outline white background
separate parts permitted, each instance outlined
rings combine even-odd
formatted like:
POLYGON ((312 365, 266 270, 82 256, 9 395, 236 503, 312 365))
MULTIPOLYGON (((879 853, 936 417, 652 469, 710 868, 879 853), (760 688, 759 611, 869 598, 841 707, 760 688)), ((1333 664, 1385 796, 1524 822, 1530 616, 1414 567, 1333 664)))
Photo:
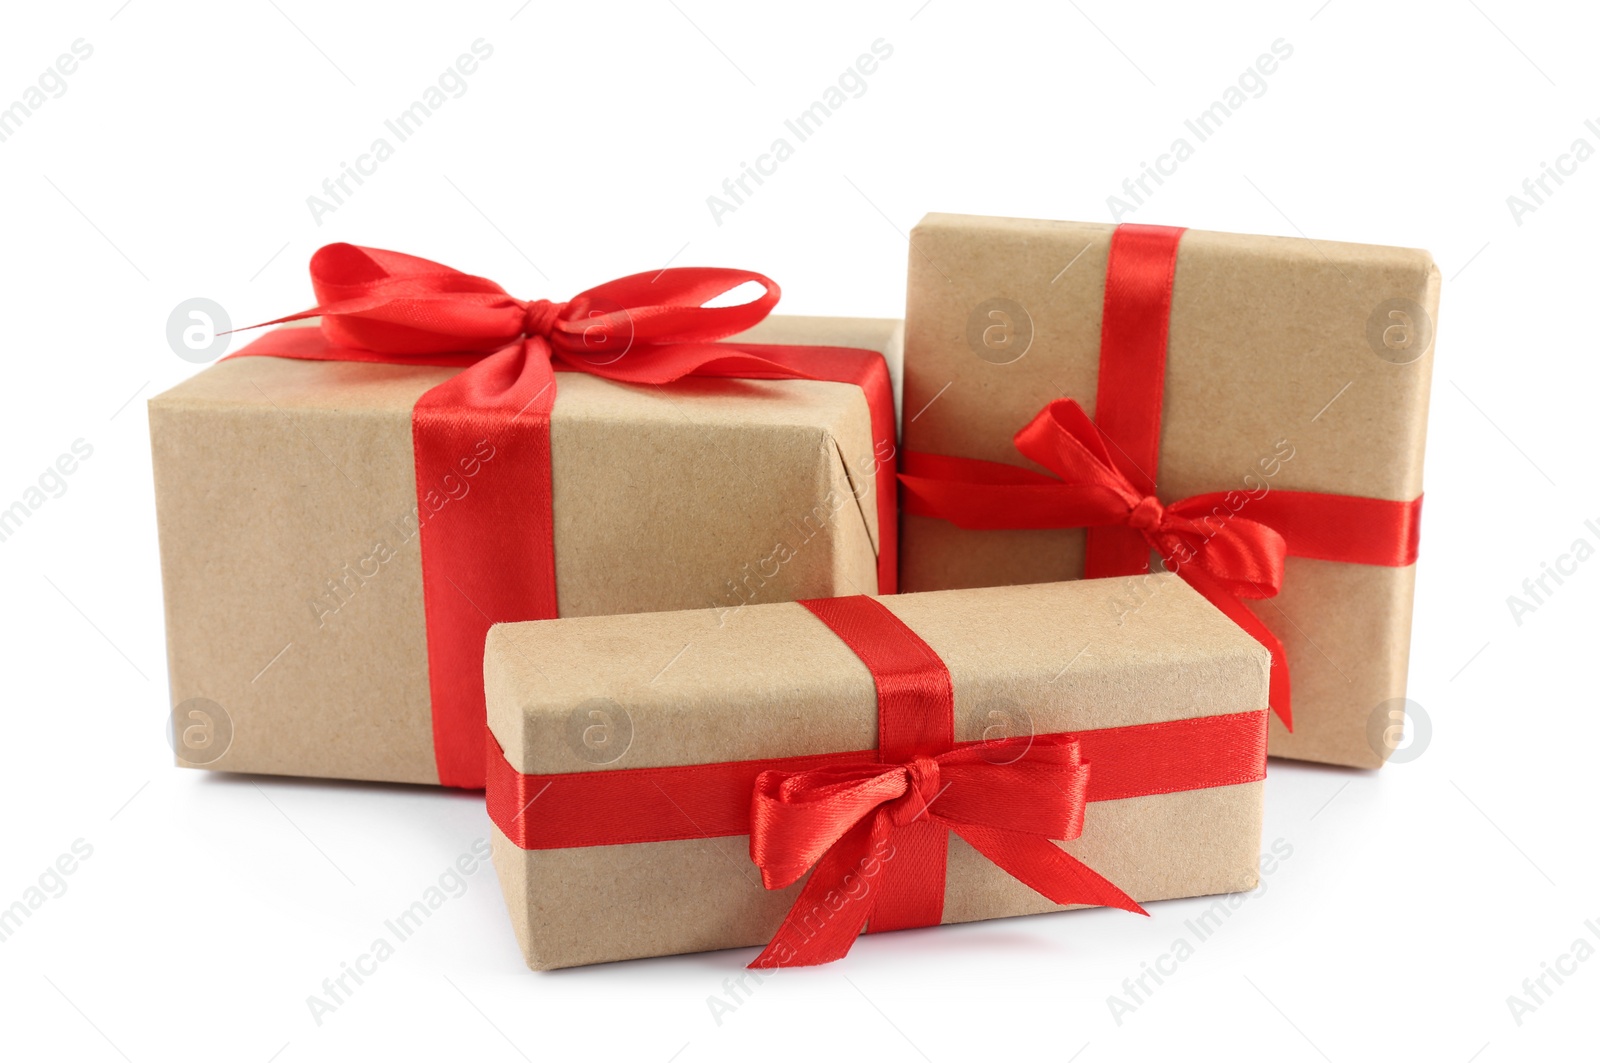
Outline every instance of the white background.
POLYGON ((939 1060, 1189 1058, 1508 1060, 1593 1057, 1600 957, 1582 964, 1518 1025, 1506 1000, 1584 937, 1600 947, 1600 862, 1594 853, 1598 559, 1584 564, 1518 625, 1506 600, 1581 537, 1600 545, 1594 460, 1596 229, 1600 159, 1587 161, 1518 225, 1506 200, 1581 137, 1600 149, 1595 15, 1574 5, 1338 0, 1249 5, 821 3, 777 13, 750 2, 346 4, 253 0, 224 4, 102 1, 8 6, 0 39, 0 106, 10 103, 80 37, 94 52, 0 147, 0 304, 4 309, 0 507, 14 502, 79 438, 94 453, 0 550, 6 728, 0 747, 0 907, 19 899, 76 841, 93 852, 0 948, 0 1056, 96 1060, 425 1058, 678 1060, 829 1057, 939 1060), (706 1003, 754 952, 711 954, 534 975, 523 968, 492 871, 484 869, 336 1011, 314 1022, 306 1002, 489 828, 478 798, 417 788, 207 776, 170 766, 162 613, 144 400, 196 371, 167 345, 167 315, 186 298, 213 298, 241 325, 308 306, 307 256, 334 239, 403 249, 497 279, 518 294, 561 298, 607 278, 669 263, 744 266, 780 279, 787 312, 899 316, 909 228, 928 210, 1111 221, 1106 201, 1280 37, 1294 55, 1130 220, 1427 247, 1444 272, 1409 693, 1433 723, 1425 749, 1377 774, 1273 762, 1265 836, 1294 850, 1231 920, 1119 1024, 1107 1000, 1163 953, 1204 902, 1159 903, 1148 920, 1097 911, 863 938, 845 963, 776 975, 717 1023, 706 1003), (705 202, 881 37, 894 55, 746 204, 716 223, 705 202), (348 201, 316 223, 306 202, 479 37, 494 54, 348 201))

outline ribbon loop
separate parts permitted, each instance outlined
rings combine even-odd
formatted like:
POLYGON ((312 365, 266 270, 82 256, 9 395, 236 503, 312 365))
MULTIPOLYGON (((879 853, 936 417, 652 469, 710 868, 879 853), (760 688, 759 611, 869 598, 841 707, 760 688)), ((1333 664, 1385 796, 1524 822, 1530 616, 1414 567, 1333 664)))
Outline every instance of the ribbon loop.
POLYGON ((636 344, 699 344, 719 341, 753 326, 765 318, 777 304, 781 293, 777 283, 761 274, 745 270, 705 267, 676 267, 619 278, 586 291, 573 300, 575 318, 590 327, 605 315, 619 315, 603 323, 610 327, 620 327, 624 321, 636 344), (749 284, 760 285, 762 293, 751 301, 725 306, 705 305, 749 284))
POLYGON ((782 888, 797 880, 850 830, 883 806, 908 795, 909 773, 902 767, 862 766, 847 768, 824 767, 795 773, 770 770, 757 776, 752 796, 750 843, 751 859, 761 870, 764 884, 770 889, 782 888))
POLYGON ((334 345, 400 355, 417 356, 465 351, 488 353, 502 348, 523 335, 524 305, 495 283, 422 258, 391 251, 340 243, 323 246, 313 256, 309 267, 317 306, 268 324, 321 316, 322 333, 334 345))
POLYGON ((1013 442, 1020 453, 1052 472, 1063 481, 1108 489, 1131 508, 1148 494, 1130 481, 1113 459, 1107 438, 1076 401, 1066 399, 1051 402, 1013 437, 1013 442))

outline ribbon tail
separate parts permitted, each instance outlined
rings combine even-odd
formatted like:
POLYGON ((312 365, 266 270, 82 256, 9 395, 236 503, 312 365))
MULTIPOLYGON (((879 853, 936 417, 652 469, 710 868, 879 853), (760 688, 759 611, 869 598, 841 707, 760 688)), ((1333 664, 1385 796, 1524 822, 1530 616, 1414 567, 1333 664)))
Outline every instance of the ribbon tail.
POLYGON ((1117 886, 1042 836, 992 827, 950 823, 952 829, 993 863, 1056 904, 1113 907, 1141 915, 1148 914, 1141 906, 1117 886))
POLYGON ((901 826, 894 831, 892 847, 885 845, 881 854, 882 872, 876 885, 870 879, 864 879, 875 892, 876 901, 868 932, 874 933, 934 926, 942 922, 948 858, 948 827, 928 814, 918 820, 901 826))
POLYGON ((874 852, 888 836, 886 817, 880 812, 856 825, 828 850, 817 864, 780 927, 764 950, 747 966, 756 969, 821 965, 844 957, 871 917, 879 896, 867 872, 876 858, 874 852))
POLYGON ((1272 655, 1269 685, 1269 705, 1288 731, 1293 732, 1292 720, 1290 674, 1284 648, 1281 641, 1242 600, 1230 594, 1200 574, 1180 569, 1180 575, 1209 601, 1267 649, 1272 655))

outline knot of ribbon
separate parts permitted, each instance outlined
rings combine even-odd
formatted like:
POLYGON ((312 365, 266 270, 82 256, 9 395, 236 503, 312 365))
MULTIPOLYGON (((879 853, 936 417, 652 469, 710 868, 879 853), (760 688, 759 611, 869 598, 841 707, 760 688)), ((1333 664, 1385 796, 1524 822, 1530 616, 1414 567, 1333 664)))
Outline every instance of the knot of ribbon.
POLYGON ((940 795, 940 766, 938 758, 919 756, 903 766, 906 779, 906 793, 885 806, 889 814, 892 826, 899 827, 914 821, 928 813, 934 800, 940 795))
POLYGON ((771 967, 822 963, 842 956, 866 925, 906 926, 901 914, 886 910, 900 900, 891 884, 901 834, 924 823, 956 833, 1000 868, 1058 904, 1105 905, 1145 914, 1131 897, 1053 843, 1077 838, 1082 831, 1089 772, 1076 740, 1066 734, 959 745, 935 756, 917 756, 905 763, 827 766, 796 772, 766 770, 755 779, 750 818, 750 852, 769 890, 789 886, 815 868, 777 935, 752 967, 771 967))
POLYGON ((1146 495, 1128 512, 1127 525, 1142 532, 1149 532, 1161 526, 1165 518, 1165 508, 1154 495, 1146 495))
POLYGON ((536 336, 551 340, 554 335, 554 325, 570 305, 565 302, 554 302, 550 300, 541 299, 528 302, 524 307, 523 335, 531 337, 536 336))

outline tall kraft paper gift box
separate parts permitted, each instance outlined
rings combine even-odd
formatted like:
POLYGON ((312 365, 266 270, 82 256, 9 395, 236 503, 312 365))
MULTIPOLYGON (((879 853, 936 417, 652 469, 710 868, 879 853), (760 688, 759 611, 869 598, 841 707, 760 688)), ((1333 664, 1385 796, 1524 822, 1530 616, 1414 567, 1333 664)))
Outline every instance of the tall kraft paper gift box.
MULTIPOLYGON (((457 369, 237 356, 218 363, 151 401, 150 414, 178 763, 215 770, 438 784, 418 520, 474 519, 481 486, 510 461, 489 443, 463 452, 460 472, 438 485, 439 516, 422 509, 413 463, 413 404, 457 369)), ((831 380, 690 378, 662 386, 633 386, 577 372, 557 372, 559 390, 549 421, 556 591, 564 617, 702 607, 731 611, 752 603, 876 590, 883 533, 874 503, 876 478, 889 474, 893 456, 876 453, 864 388, 831 380)), ((771 317, 731 341, 856 348, 881 353, 898 382, 901 328, 898 320, 771 317)), ((465 738, 481 788, 482 722, 465 738)), ((481 683, 481 642, 473 681, 481 683)))
MULTIPOLYGON (((1294 534, 1275 597, 1247 558, 1237 585, 1241 624, 1257 623, 1282 642, 1292 696, 1292 733, 1275 717, 1269 746, 1273 755, 1370 768, 1385 762, 1403 716, 1416 540, 1439 273, 1425 250, 1136 226, 1100 224, 930 214, 913 231, 907 302, 903 451, 907 473, 989 462, 1015 470, 957 471, 956 478, 1023 481, 1047 497, 1074 461, 1124 469, 1119 535, 1153 527, 1150 548, 1134 543, 1132 569, 1171 555, 1156 543, 1173 518, 1199 518, 1197 544, 1215 531, 1258 534, 1249 517, 1271 526, 1299 492, 1334 495, 1335 517, 1305 517, 1294 534), (1114 362, 1123 375, 1109 384, 1132 394, 1114 423, 1097 413, 1106 362, 1142 345, 1147 362, 1114 362), (1022 454, 1014 437, 1032 423, 1034 456, 1064 443, 1077 456, 1041 464, 1022 454), (1138 507, 1140 470, 1153 464, 1156 502, 1138 507), (1129 407, 1159 430, 1141 441, 1126 419, 1129 407), (1067 401, 1074 400, 1098 426, 1085 427, 1067 401), (1297 555, 1301 555, 1360 556, 1364 563, 1297 555), (1107 290, 1115 241, 1118 273, 1107 290)), ((968 514, 963 528, 941 515, 973 505, 972 498, 936 506, 919 497, 932 481, 905 475, 902 502, 902 591, 1072 579, 1085 575, 1085 530, 1045 512, 1057 503, 1040 499, 1027 521, 1007 523, 968 514)), ((1133 607, 1150 592, 1144 581, 1129 577, 1119 612, 1133 607)))

